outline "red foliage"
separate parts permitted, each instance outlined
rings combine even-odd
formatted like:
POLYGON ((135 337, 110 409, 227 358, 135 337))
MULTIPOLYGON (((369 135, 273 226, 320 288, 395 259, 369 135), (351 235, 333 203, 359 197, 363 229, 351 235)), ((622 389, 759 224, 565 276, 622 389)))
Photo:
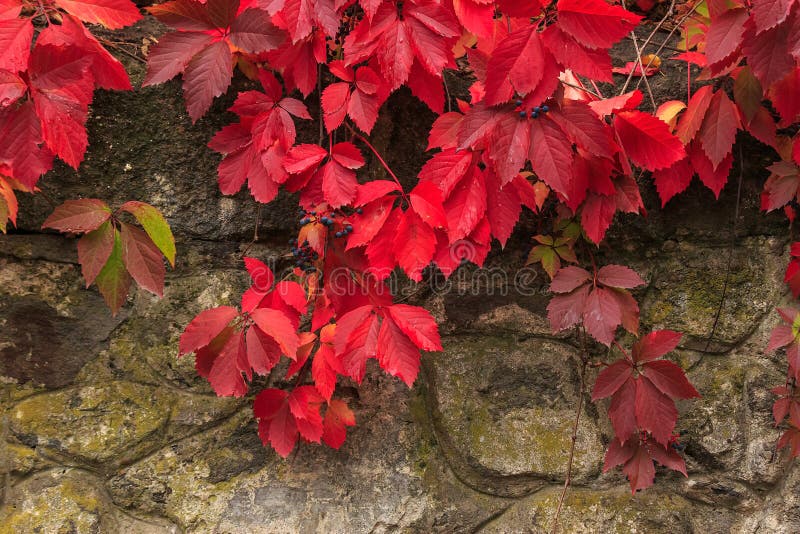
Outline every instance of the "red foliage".
MULTIPOLYGON (((240 309, 224 306, 201 312, 184 330, 179 354, 194 353, 197 370, 219 395, 244 396, 254 375, 268 375, 286 358, 285 384, 258 393, 253 407, 261 438, 285 458, 299 439, 339 448, 355 418, 343 400, 334 398, 341 380, 362 381, 370 360, 411 387, 419 372, 420 352, 442 350, 435 319, 425 309, 396 302, 385 281, 396 268, 418 282, 435 266, 447 277, 468 261, 482 267, 495 239, 504 247, 527 206, 541 222, 556 212, 552 235, 538 235, 528 263, 540 263, 552 278, 548 315, 554 332, 576 327, 603 345, 622 349, 624 357, 605 366, 594 387, 594 399, 610 397, 609 414, 617 436, 607 452, 605 470, 621 465, 634 491, 652 485, 655 462, 686 474, 672 434, 677 417, 674 400, 699 396, 678 365, 660 358, 678 345, 679 333, 656 331, 635 342, 629 355, 616 341, 618 326, 637 337, 640 308, 629 291, 645 283, 633 270, 616 264, 596 268, 592 248, 603 241, 617 213, 643 213, 639 171, 650 172, 663 205, 687 188, 695 174, 718 198, 734 165, 733 146, 740 129, 775 149, 782 160, 772 163, 761 201, 766 212, 781 208, 793 216, 799 196, 800 135, 790 139, 785 130, 800 118, 800 7, 792 0, 713 1, 684 19, 681 60, 702 68, 702 79, 720 79, 695 91, 685 104, 673 100, 653 114, 640 110, 645 94, 626 83, 615 96, 603 97, 594 82, 614 83, 613 73, 642 74, 637 61, 613 69, 609 49, 637 26, 642 17, 606 0, 509 1, 457 0, 173 0, 147 8, 150 14, 174 29, 150 49, 144 86, 161 83, 181 74, 188 115, 196 122, 229 87, 236 66, 263 89, 241 91, 230 109, 239 119, 219 130, 208 145, 221 155, 217 179, 222 194, 236 194, 246 182, 256 202, 272 202, 281 188, 300 195, 301 227, 291 250, 297 264, 289 279, 279 281, 262 261, 244 258, 254 284, 243 294, 240 309), (399 179, 367 138, 390 94, 404 85, 438 115, 426 140, 432 154, 414 183, 399 179), (296 88, 319 111, 319 141, 299 143, 295 119, 312 120, 305 103, 291 95, 296 88), (468 102, 451 98, 444 71, 459 68, 474 74, 468 102), (387 179, 371 179, 365 171, 365 154, 384 167, 387 179)), ((83 25, 89 23, 116 29, 138 21, 140 14, 129 0, 47 0, 35 3, 9 0, 0 5, 0 231, 17 218, 16 191, 35 192, 38 178, 50 169, 56 156, 77 169, 88 145, 85 124, 95 88, 131 90, 124 68, 83 25), (34 19, 45 26, 34 41, 34 19)), ((96 283, 115 314, 124 301, 131 280, 160 296, 166 275, 161 254, 174 264, 174 241, 163 217, 147 204, 127 202, 114 212, 100 200, 87 199, 63 203, 44 226, 82 235, 77 252, 87 284, 96 283), (124 212, 138 221, 143 230, 121 220, 124 212)), ((775 422, 787 426, 779 444, 800 453, 800 410, 795 390, 800 368, 796 311, 780 309, 785 324, 776 327, 768 350, 786 349, 789 373, 787 384, 776 389, 775 422)), ((796 298, 800 293, 800 252, 795 245, 785 279, 796 298)), ((689 1, 679 7, 684 16, 699 6, 689 1)), ((639 0, 640 9, 652 9, 654 2, 639 0)))

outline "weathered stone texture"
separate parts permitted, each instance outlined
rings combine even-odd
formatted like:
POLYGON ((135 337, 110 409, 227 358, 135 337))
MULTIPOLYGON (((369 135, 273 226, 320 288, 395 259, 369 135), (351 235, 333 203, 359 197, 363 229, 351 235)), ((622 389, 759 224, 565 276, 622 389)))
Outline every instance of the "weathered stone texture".
MULTIPOLYGON (((248 280, 239 260, 254 231, 256 207, 246 194, 222 198, 215 183, 216 157, 204 147, 214 130, 228 120, 221 100, 208 117, 191 127, 184 111, 177 82, 132 94, 99 94, 89 125, 92 145, 79 174, 61 166, 42 182, 48 197, 23 198, 19 233, 0 238, 0 404, 2 411, 0 469, 7 482, 0 519, 0 532, 260 532, 549 532, 565 474, 574 411, 580 394, 575 340, 549 332, 545 275, 537 270, 520 271, 535 227, 527 216, 505 251, 492 254, 487 265, 498 278, 465 266, 445 291, 415 290, 409 298, 430 308, 442 326, 445 352, 426 355, 417 385, 412 389, 372 368, 361 388, 343 388, 359 422, 340 451, 304 444, 285 461, 261 445, 251 414, 251 399, 218 399, 196 374, 191 358, 177 359, 177 336, 193 315, 208 306, 234 304, 248 280), (40 233, 39 226, 55 201, 83 195, 102 197, 114 203, 129 199, 148 200, 164 211, 178 238, 178 266, 169 273, 163 300, 136 291, 117 318, 111 316, 94 288, 84 289, 71 239, 40 233)), ((586 402, 578 433, 573 483, 561 516, 562 532, 692 532, 713 533, 800 532, 800 470, 773 447, 780 432, 772 427, 770 387, 783 382, 783 356, 762 354, 776 316, 771 310, 786 297, 781 278, 789 241, 779 219, 758 213, 757 194, 764 175, 757 156, 747 159, 735 239, 732 235, 736 193, 730 185, 716 204, 709 192, 697 187, 662 210, 648 187, 648 219, 623 217, 599 260, 631 264, 645 277, 648 286, 637 291, 644 328, 675 328, 688 334, 673 359, 685 367, 704 398, 679 404, 689 478, 659 469, 656 488, 632 496, 620 471, 602 474, 603 450, 611 438, 605 403, 586 402)), ((401 179, 410 180, 421 164, 423 107, 402 95, 392 100, 374 138, 390 150, 401 179)), ((291 203, 280 200, 262 210, 260 240, 248 253, 281 265, 285 239, 294 226, 291 203)), ((148 21, 129 37, 134 44, 160 30, 148 21)), ((653 80, 658 91, 669 91, 667 77, 653 80)), ((129 61, 135 80, 141 80, 142 65, 129 61)), ((269 382, 259 378, 256 391, 269 382)))

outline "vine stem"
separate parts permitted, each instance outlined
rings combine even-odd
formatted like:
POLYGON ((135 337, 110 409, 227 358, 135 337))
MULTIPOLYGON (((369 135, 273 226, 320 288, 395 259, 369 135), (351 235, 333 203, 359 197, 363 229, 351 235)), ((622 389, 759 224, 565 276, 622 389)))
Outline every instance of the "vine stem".
POLYGON ((727 261, 725 276, 721 298, 715 316, 711 331, 708 336, 704 350, 708 351, 717 329, 718 325, 727 295, 732 267, 734 251, 737 238, 737 233, 743 176, 743 152, 740 144, 739 149, 739 171, 737 192, 731 240, 729 247, 727 261))
MULTIPOLYGON (((654 56, 648 63, 646 67, 649 67, 655 59, 663 50, 677 29, 681 27, 694 13, 700 3, 696 3, 687 14, 682 17, 675 25, 664 40, 662 44, 659 46, 654 54, 654 56)), ((636 88, 638 88, 642 81, 641 77, 636 84, 636 88)))
MULTIPOLYGON (((641 70, 641 78, 644 79, 650 101, 651 101, 654 113, 657 109, 657 107, 651 87, 647 78, 647 73, 642 61, 642 56, 643 46, 640 50, 635 33, 631 31, 631 38, 637 57, 637 61, 638 65, 641 70)), ((652 62, 654 58, 652 58, 648 63, 648 68, 652 62)), ((635 71, 634 67, 631 72, 635 71)))
POLYGON ((580 388, 578 396, 578 401, 572 430, 570 451, 568 461, 564 485, 560 495, 558 504, 554 518, 551 533, 556 534, 558 530, 558 524, 560 515, 565 499, 568 490, 571 483, 571 478, 577 439, 578 430, 583 406, 583 401, 585 393, 585 378, 586 370, 589 360, 586 354, 585 341, 585 332, 580 331, 581 349, 581 364, 579 373, 580 375, 580 388))
POLYGON ((384 168, 396 183, 400 189, 401 194, 406 201, 409 201, 398 178, 375 147, 362 135, 355 130, 349 123, 345 122, 345 125, 351 133, 354 136, 363 142, 372 152, 378 159, 384 168))
MULTIPOLYGON (((672 0, 669 8, 664 16, 651 32, 642 44, 641 50, 644 51, 655 35, 672 15, 674 10, 675 0, 672 0)), ((621 95, 625 93, 633 77, 635 69, 630 72, 622 89, 619 94, 621 95)), ((653 57, 648 63, 646 67, 642 69, 642 75, 644 75, 646 68, 649 68, 655 57, 653 57)), ((637 46, 637 53, 639 57, 639 63, 641 67, 641 55, 638 51, 638 47, 637 46)), ((635 35, 632 31, 631 34, 635 45, 635 35)), ((695 9, 692 9, 689 13, 693 13, 695 9)), ((655 56, 659 53, 657 52, 654 56, 655 56)), ((668 41, 669 37, 665 40, 668 41)))

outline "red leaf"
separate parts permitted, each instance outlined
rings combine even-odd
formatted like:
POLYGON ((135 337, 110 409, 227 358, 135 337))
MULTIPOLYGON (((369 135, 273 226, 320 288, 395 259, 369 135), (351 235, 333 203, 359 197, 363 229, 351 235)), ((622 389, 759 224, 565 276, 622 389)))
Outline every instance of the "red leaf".
POLYGON ((530 122, 525 118, 520 118, 517 113, 508 113, 501 118, 492 132, 489 143, 489 154, 495 165, 495 171, 500 180, 501 184, 506 184, 515 178, 525 163, 530 147, 530 122))
POLYGON ((522 201, 516 184, 512 182, 502 185, 496 174, 489 171, 486 175, 487 203, 486 216, 490 223, 492 235, 504 246, 511 235, 515 226, 519 220, 522 209, 521 205, 522 201))
POLYGON ((457 184, 448 197, 444 204, 448 220, 448 233, 451 243, 468 236, 476 227, 485 214, 486 210, 486 200, 487 196, 484 175, 477 167, 473 166, 457 184))
POLYGON ((684 144, 689 144, 700 129, 704 121, 705 116, 714 95, 713 86, 709 85, 700 88, 693 94, 688 104, 686 109, 683 113, 676 129, 676 134, 684 144))
POLYGON ((68 200, 56 208, 50 216, 44 222, 41 228, 52 228, 65 233, 89 232, 98 228, 111 217, 111 211, 105 202, 97 199, 82 199, 78 200, 68 200))
POLYGON ((409 193, 409 198, 411 202, 411 206, 414 210, 422 219, 426 223, 433 228, 443 228, 447 226, 447 216, 443 207, 441 190, 437 186, 430 182, 421 182, 409 193))
POLYGON ((608 127, 586 103, 573 100, 565 100, 558 110, 554 110, 548 114, 562 129, 569 136, 570 140, 591 154, 605 158, 612 158, 617 149, 612 140, 608 127))
POLYGON ((368 203, 362 209, 362 213, 354 216, 353 232, 348 236, 347 249, 365 245, 371 241, 376 236, 383 226, 390 215, 395 199, 393 196, 387 196, 368 203))
POLYGON ((407 210, 401 219, 395 235, 396 245, 395 253, 399 265, 412 280, 419 282, 422 278, 422 270, 430 264, 435 251, 435 236, 432 228, 427 224, 412 210, 407 210))
POLYGON ((115 231, 110 221, 106 221, 100 225, 97 229, 89 232, 78 240, 77 246, 78 258, 87 287, 93 282, 104 266, 109 258, 114 247, 115 237, 115 231))
POLYGON ((23 97, 27 91, 27 85, 24 80, 12 72, 4 70, 0 70, 0 108, 9 107, 23 97))
POLYGON ((89 103, 92 99, 94 84, 91 76, 87 71, 92 62, 92 57, 77 47, 58 47, 50 45, 36 45, 31 55, 30 70, 32 92, 36 113, 40 118, 42 129, 42 137, 49 148, 73 168, 77 168, 83 158, 88 142, 85 127, 89 103))
POLYGON ((550 285, 550 291, 557 293, 568 293, 592 279, 592 275, 588 271, 576 266, 567 266, 557 271, 550 285))
POLYGON ((329 401, 335 389, 337 377, 337 368, 341 368, 340 362, 335 358, 335 354, 332 346, 328 344, 322 344, 316 353, 312 362, 311 371, 315 386, 324 399, 329 401))
POLYGON ((230 322, 238 315, 238 311, 234 308, 229 306, 223 306, 206 310, 197 315, 186 327, 180 338, 179 345, 179 355, 188 354, 208 345, 217 335, 221 333, 230 322))
POLYGON ((686 477, 688 477, 684 460, 673 448, 672 446, 667 446, 665 447, 648 438, 647 445, 647 451, 651 458, 663 466, 681 473, 686 477))
POLYGON ((298 386, 289 394, 288 401, 289 408, 291 413, 295 419, 295 423, 300 434, 303 438, 311 442, 319 443, 321 439, 323 430, 323 425, 322 418, 319 412, 320 407, 324 400, 317 392, 313 386, 298 386))
POLYGON ((653 173, 654 182, 663 206, 674 196, 686 190, 691 182, 694 173, 689 158, 685 157, 668 168, 655 171, 653 173))
POLYGON ((283 160, 283 165, 287 172, 294 174, 302 173, 315 167, 327 157, 328 153, 325 149, 318 145, 314 144, 300 144, 291 148, 283 160))
POLYGON ((603 239, 607 230, 613 221, 617 209, 615 198, 606 196, 593 194, 586 199, 581 210, 581 224, 590 240, 595 243, 600 243, 603 239))
POLYGON ((270 337, 265 334, 258 328, 250 327, 246 334, 246 342, 247 358, 249 366, 257 373, 266 376, 280 360, 282 354, 279 345, 270 337))
POLYGON ((322 439, 325 444, 335 449, 339 449, 346 439, 346 426, 355 426, 355 418, 353 413, 344 401, 338 400, 332 400, 328 405, 325 415, 322 439))
POLYGON ((660 330, 651 332, 635 343, 632 349, 632 354, 634 361, 638 363, 651 361, 661 357, 674 350, 678 345, 682 337, 681 333, 668 330, 660 330))
POLYGON ((453 189, 465 175, 471 167, 474 155, 469 151, 463 150, 449 149, 436 154, 424 164, 419 174, 420 181, 429 181, 437 185, 443 194, 443 198, 447 199, 450 195, 453 189))
POLYGON ((790 344, 795 341, 795 335, 791 326, 787 325, 778 325, 772 330, 769 342, 767 348, 764 350, 768 353, 790 344))
POLYGON ((125 266, 135 281, 143 288, 160 297, 163 296, 165 269, 161 253, 145 232, 131 225, 120 223, 120 234, 122 248, 122 258, 125 266))
POLYGON ((781 125, 785 126, 790 124, 796 120, 800 114, 800 67, 796 67, 782 79, 774 84, 769 93, 771 101, 781 116, 781 125))
POLYGON ((621 7, 610 5, 603 0, 559 0, 557 4, 558 14, 558 24, 560 28, 568 33, 579 42, 591 48, 609 48, 636 27, 642 17, 634 14, 621 7))
POLYGON ((655 468, 653 463, 645 448, 640 446, 623 467, 623 471, 628 478, 631 488, 633 494, 638 490, 645 489, 653 485, 655 474, 655 468))
POLYGON ((588 334, 604 345, 609 346, 614 339, 615 330, 622 323, 622 313, 618 303, 611 290, 597 287, 589 295, 586 301, 583 313, 583 323, 588 334))
POLYGON ((678 415, 673 401, 659 390, 655 386, 648 378, 641 376, 635 380, 636 386, 636 392, 635 405, 636 419, 638 427, 651 433, 658 442, 666 446, 672 434, 678 415))
POLYGON ((530 120, 530 145, 528 158, 531 162, 532 168, 539 178, 554 190, 565 195, 569 190, 567 185, 570 177, 564 175, 572 165, 573 153, 571 144, 561 129, 551 119, 545 118, 530 120))
POLYGON ((605 473, 619 465, 625 465, 637 451, 637 444, 635 440, 628 440, 623 443, 616 439, 613 439, 606 453, 604 462, 603 471, 605 473))
POLYGON ((627 441, 636 430, 637 426, 635 407, 636 403, 636 381, 632 377, 622 385, 613 396, 608 410, 608 414, 616 435, 616 439, 621 443, 627 441))
POLYGON ((291 359, 295 359, 299 343, 299 339, 297 335, 295 327, 286 315, 280 311, 269 308, 259 308, 252 311, 250 316, 258 328, 277 342, 284 354, 291 359))
POLYGON ((335 161, 329 161, 322 169, 322 189, 325 195, 325 199, 333 208, 352 203, 356 196, 358 183, 354 172, 335 161))
POLYGON ((545 61, 544 51, 538 33, 534 25, 527 25, 510 34, 497 45, 490 58, 487 69, 486 92, 486 101, 490 106, 507 101, 516 93, 522 95, 532 92, 542 80, 545 61))
POLYGON ((281 45, 285 37, 284 33, 272 24, 270 17, 265 11, 250 8, 244 11, 231 23, 230 28, 229 39, 233 45, 249 53, 255 54, 275 49, 281 45))
POLYGON ((584 285, 577 290, 565 295, 558 295, 552 298, 547 307, 549 322, 554 333, 567 329, 577 324, 581 321, 589 290, 589 285, 584 285))
POLYGON ((730 100, 724 91, 719 90, 713 96, 700 129, 697 136, 714 169, 716 169, 726 156, 731 153, 737 130, 741 127, 738 112, 734 104, 730 100))
POLYGON ((761 32, 770 29, 784 21, 789 14, 794 0, 752 0, 752 14, 757 32, 761 32))
POLYGON ((241 373, 247 369, 247 357, 245 351, 243 331, 238 331, 229 337, 223 348, 214 360, 207 378, 210 384, 218 396, 226 396, 243 397, 247 392, 247 385, 241 373))
POLYGON ((386 308, 389 314, 397 326, 407 337, 411 339, 418 348, 427 351, 441 351, 442 347, 437 325, 435 320, 428 311, 421 307, 402 304, 396 304, 386 308))
POLYGON ((360 151, 356 146, 349 142, 342 142, 334 145, 331 150, 331 155, 333 159, 345 168, 356 170, 364 166, 365 162, 360 151))
POLYGON ((700 179, 714 194, 718 198, 721 191, 726 184, 733 162, 732 153, 728 154, 719 165, 716 169, 704 151, 701 150, 698 143, 693 142, 688 149, 691 162, 700 179))
POLYGON ((639 111, 625 111, 617 114, 614 120, 614 125, 625 150, 630 159, 637 165, 652 171, 669 167, 685 156, 685 151, 680 140, 671 133, 668 125, 656 117, 639 111))
POLYGON ((168 81, 178 74, 184 71, 190 60, 202 50, 212 43, 213 36, 205 33, 187 32, 171 32, 160 37, 157 44, 150 48, 147 60, 147 72, 142 85, 146 87, 168 81))
POLYGON ((675 398, 686 399, 701 396, 688 380, 683 369, 672 362, 665 360, 659 360, 645 363, 642 368, 644 374, 661 392, 670 397, 675 398))
POLYGON ((30 53, 31 44, 34 32, 34 28, 32 22, 28 19, 24 19, 12 18, 12 19, 0 21, 0 68, 15 73, 27 70, 30 53))
POLYGON ((612 67, 611 58, 607 50, 603 49, 593 50, 584 46, 560 29, 559 24, 549 26, 540 34, 544 44, 554 57, 563 67, 571 69, 576 74, 600 81, 609 82, 613 80, 611 69, 612 67))
POLYGON ((638 287, 645 284, 644 280, 634 271, 628 267, 617 265, 607 265, 600 268, 597 273, 597 281, 604 285, 612 287, 627 289, 638 287))
POLYGON ((325 87, 322 93, 322 97, 321 102, 324 113, 324 121, 326 128, 329 133, 341 126, 347 114, 350 97, 350 85, 347 83, 334 83, 325 87))
POLYGON ((611 396, 632 376, 633 367, 629 361, 625 359, 620 359, 607 367, 600 372, 597 378, 593 389, 592 396, 593 401, 611 396))
POLYGON ((40 122, 35 112, 32 102, 24 102, 20 105, 4 109, 0 107, 0 164, 11 170, 11 174, 28 188, 33 188, 41 175, 48 171, 52 166, 53 155, 46 146, 42 146, 42 140, 40 122))
POLYGON ((148 12, 154 16, 163 23, 178 29, 185 31, 205 31, 215 29, 215 25, 210 18, 205 4, 191 0, 176 0, 152 6, 147 8, 148 12))
POLYGON ((742 49, 748 64, 764 88, 768 88, 775 82, 783 78, 795 65, 794 59, 790 53, 791 48, 789 44, 793 29, 787 20, 771 29, 753 35, 753 31, 747 32, 743 41, 742 49))
POLYGON ((77 18, 64 14, 60 25, 50 25, 42 31, 37 39, 39 45, 51 44, 57 46, 75 46, 81 49, 86 55, 91 56, 91 70, 96 86, 113 90, 131 90, 132 87, 126 71, 122 63, 108 52, 77 18))
POLYGON ((183 87, 187 110, 194 123, 209 109, 214 98, 223 94, 230 84, 233 74, 233 61, 229 47, 224 41, 217 41, 201 51, 190 60, 185 69, 183 87))
POLYGON ((102 25, 110 29, 118 29, 134 23, 143 18, 136 7, 130 0, 57 0, 57 5, 87 23, 102 25))
POLYGON ((254 414, 259 420, 259 434, 264 444, 270 443, 277 453, 286 459, 296 444, 298 433, 294 418, 290 412, 287 400, 288 394, 284 391, 270 388, 260 392, 254 402, 254 414))
POLYGON ((719 16, 712 19, 709 29, 706 35, 706 45, 705 52, 708 64, 712 65, 723 62, 737 50, 741 44, 745 29, 745 23, 749 17, 747 10, 743 8, 727 10, 719 16))
POLYGON ((420 355, 419 350, 415 345, 391 319, 384 317, 378 337, 377 346, 377 358, 381 367, 390 375, 399 377, 409 388, 413 385, 419 370, 420 355))

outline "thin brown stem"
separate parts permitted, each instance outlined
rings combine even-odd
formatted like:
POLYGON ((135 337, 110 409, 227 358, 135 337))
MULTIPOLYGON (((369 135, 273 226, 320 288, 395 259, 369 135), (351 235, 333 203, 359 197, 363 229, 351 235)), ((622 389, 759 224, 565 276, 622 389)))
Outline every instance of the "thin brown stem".
MULTIPOLYGON (((655 35, 672 15, 674 10, 675 0, 672 0, 669 8, 664 16, 650 33, 643 43, 641 49, 644 50, 649 44, 655 35)), ((619 94, 621 95, 625 93, 633 77, 634 71, 632 70, 629 74, 623 87, 619 94)), ((649 68, 652 62, 655 58, 655 55, 648 63, 647 67, 649 68)), ((637 52, 640 64, 641 64, 641 54, 637 52)), ((635 35, 632 31, 631 34, 635 44, 635 35)), ((643 67, 642 71, 643 75, 645 70, 643 67)), ((693 9, 690 13, 694 11, 693 9)))
POLYGON ((560 515, 565 499, 568 490, 571 483, 571 478, 577 440, 578 431, 583 405, 583 400, 585 393, 585 376, 587 367, 589 360, 586 354, 585 341, 585 332, 580 332, 581 348, 580 387, 578 397, 578 403, 572 430, 570 452, 568 462, 564 486, 561 492, 551 531, 554 534, 558 531, 558 524, 560 515))
MULTIPOLYGON (((679 20, 672 29, 659 47, 653 55, 651 59, 648 63, 647 67, 649 67, 656 57, 660 57, 659 56, 677 29, 681 27, 686 20, 692 15, 697 8, 698 4, 695 4, 690 11, 679 20)), ((636 83, 636 88, 638 88, 642 81, 641 79, 636 83)))
POLYGON ((129 52, 114 42, 107 40, 108 39, 99 38, 99 40, 104 46, 113 48, 137 61, 141 63, 146 63, 146 60, 136 55, 129 52))
MULTIPOLYGON (((638 45, 638 42, 634 32, 631 32, 630 36, 636 53, 638 66, 640 70, 641 78, 644 79, 650 101, 654 112, 656 111, 657 107, 651 87, 647 78, 647 73, 642 61, 642 52, 638 45)), ((648 69, 650 64, 654 58, 651 58, 650 62, 648 62, 648 69)), ((635 67, 631 70, 631 74, 635 71, 635 67)))
POLYGON ((577 85, 567 81, 561 80, 561 83, 572 88, 583 91, 600 99, 605 98, 598 92, 592 91, 592 90, 580 85, 577 85))
POLYGON ((400 191, 404 199, 407 199, 401 183, 398 178, 374 146, 363 136, 356 131, 349 123, 345 122, 346 126, 353 135, 364 143, 378 159, 384 168, 400 188, 400 191))

